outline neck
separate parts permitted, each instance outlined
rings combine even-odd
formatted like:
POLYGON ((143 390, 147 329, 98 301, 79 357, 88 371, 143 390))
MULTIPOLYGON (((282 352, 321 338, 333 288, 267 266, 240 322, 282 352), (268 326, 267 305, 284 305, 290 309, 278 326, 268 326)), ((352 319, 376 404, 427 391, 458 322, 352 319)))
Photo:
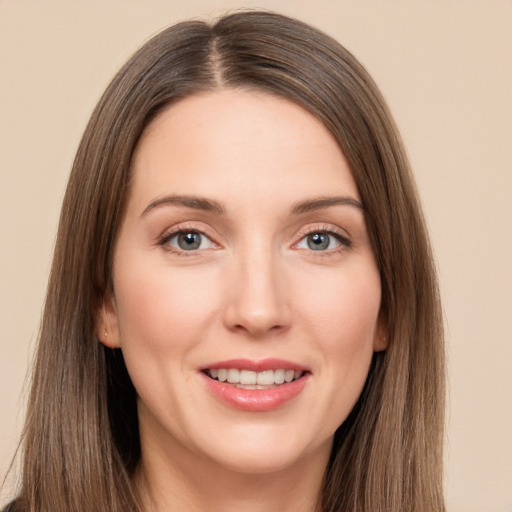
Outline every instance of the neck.
POLYGON ((319 512, 324 474, 331 448, 330 444, 322 450, 316 450, 314 456, 304 456, 290 467, 270 472, 249 474, 223 467, 208 459, 182 452, 182 446, 165 452, 152 450, 149 446, 143 447, 143 455, 140 467, 136 477, 136 482, 142 496, 145 512, 174 512, 186 510, 190 512, 202 512, 206 510, 214 510, 218 512, 290 512, 298 510, 306 512, 319 512))

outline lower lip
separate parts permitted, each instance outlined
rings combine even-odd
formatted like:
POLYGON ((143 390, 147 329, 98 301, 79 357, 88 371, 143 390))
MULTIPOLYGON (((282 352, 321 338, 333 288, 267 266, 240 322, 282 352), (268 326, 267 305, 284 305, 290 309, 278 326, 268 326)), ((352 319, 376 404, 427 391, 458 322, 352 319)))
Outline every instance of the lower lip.
POLYGON ((201 373, 207 385, 212 392, 219 400, 232 407, 242 410, 252 412, 262 412, 274 410, 282 406, 296 397, 302 392, 308 379, 308 374, 304 375, 300 378, 294 381, 266 389, 243 389, 227 383, 215 380, 202 373, 201 373))

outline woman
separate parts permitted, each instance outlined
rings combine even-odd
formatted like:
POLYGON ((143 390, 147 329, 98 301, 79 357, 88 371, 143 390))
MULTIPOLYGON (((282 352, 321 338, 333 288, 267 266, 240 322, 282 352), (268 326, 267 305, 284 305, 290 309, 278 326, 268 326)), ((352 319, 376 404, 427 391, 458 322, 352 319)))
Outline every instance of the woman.
POLYGON ((63 205, 24 433, 22 487, 10 511, 242 510, 381 511, 443 511, 441 460, 444 391, 441 317, 434 268, 420 207, 403 148, 381 95, 363 67, 339 44, 306 24, 269 12, 243 12, 226 16, 211 26, 201 22, 181 23, 160 33, 135 54, 114 79, 97 106, 80 144, 63 205))

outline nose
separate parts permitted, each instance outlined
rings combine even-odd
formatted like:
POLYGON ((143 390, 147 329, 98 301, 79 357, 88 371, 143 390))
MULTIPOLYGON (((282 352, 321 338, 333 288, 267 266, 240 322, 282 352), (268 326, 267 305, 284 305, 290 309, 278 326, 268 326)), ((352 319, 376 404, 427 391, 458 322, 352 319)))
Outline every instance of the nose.
POLYGON ((286 278, 275 257, 270 251, 260 249, 246 256, 233 261, 231 276, 224 315, 224 321, 227 328, 254 338, 261 338, 286 331, 290 327, 291 313, 288 298, 286 278))

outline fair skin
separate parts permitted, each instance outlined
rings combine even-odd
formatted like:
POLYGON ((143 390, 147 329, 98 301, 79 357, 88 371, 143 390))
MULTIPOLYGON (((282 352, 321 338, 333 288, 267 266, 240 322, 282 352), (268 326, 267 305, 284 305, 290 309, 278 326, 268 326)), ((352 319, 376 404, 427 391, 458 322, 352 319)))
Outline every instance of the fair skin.
POLYGON ((120 226, 114 254, 113 294, 108 296, 98 318, 98 335, 108 346, 121 348, 137 393, 142 455, 138 481, 148 511, 180 511, 261 512, 315 511, 335 431, 350 412, 364 384, 373 352, 385 348, 385 327, 380 315, 381 287, 358 190, 342 152, 326 128, 308 112, 287 100, 252 91, 222 89, 184 99, 165 110, 147 127, 137 147, 133 165, 134 176, 125 214, 120 226), (273 375, 272 384, 251 381, 273 375))

